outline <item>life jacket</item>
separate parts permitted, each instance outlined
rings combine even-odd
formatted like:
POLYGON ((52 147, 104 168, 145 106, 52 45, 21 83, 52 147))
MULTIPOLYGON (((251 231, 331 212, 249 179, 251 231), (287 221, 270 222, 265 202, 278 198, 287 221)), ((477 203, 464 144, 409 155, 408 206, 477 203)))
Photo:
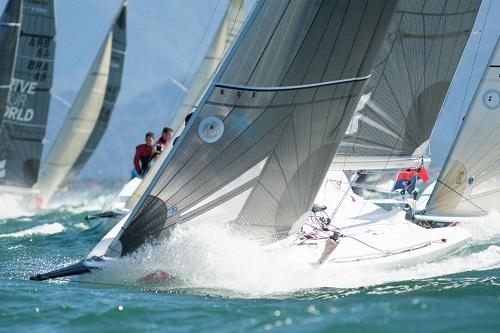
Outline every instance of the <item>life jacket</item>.
POLYGON ((136 152, 134 158, 134 165, 135 169, 140 176, 144 175, 145 171, 147 171, 149 164, 154 156, 153 155, 152 148, 145 144, 141 144, 137 146, 136 147, 136 152))

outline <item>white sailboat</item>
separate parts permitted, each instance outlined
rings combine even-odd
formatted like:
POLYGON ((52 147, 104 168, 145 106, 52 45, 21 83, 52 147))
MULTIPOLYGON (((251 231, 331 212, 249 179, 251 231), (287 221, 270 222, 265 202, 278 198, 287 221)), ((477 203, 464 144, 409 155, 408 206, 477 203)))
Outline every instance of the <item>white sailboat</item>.
POLYGON ((500 191, 500 155, 497 150, 499 142, 499 131, 500 117, 497 112, 500 108, 500 39, 498 39, 471 104, 443 168, 438 178, 424 211, 414 215, 417 220, 433 222, 451 222, 473 220, 499 209, 498 198, 500 191))
POLYGON ((474 19, 480 5, 480 1, 458 1, 451 3, 439 0, 427 3, 419 1, 401 1, 396 12, 398 19, 394 20, 381 51, 372 77, 369 81, 339 149, 333 161, 331 169, 358 172, 360 176, 351 182, 353 187, 360 190, 355 193, 365 192, 370 201, 400 206, 405 202, 392 191, 392 179, 397 171, 409 168, 427 167, 430 162, 430 157, 426 156, 429 139, 447 95, 448 90, 474 23, 474 19), (373 200, 373 197, 381 197, 383 192, 385 197, 393 197, 388 200, 373 200))
POLYGON ((117 15, 96 56, 88 74, 61 128, 42 169, 39 180, 36 186, 40 191, 40 197, 43 204, 47 204, 55 192, 72 181, 90 157, 103 135, 108 123, 120 89, 126 44, 126 2, 124 1, 120 7, 117 15))
POLYGON ((32 277, 40 279, 83 273, 90 270, 89 266, 130 254, 150 240, 167 237, 170 228, 180 222, 195 223, 215 210, 236 204, 234 212, 225 216, 225 221, 258 235, 275 239, 287 235, 291 227, 310 207, 345 131, 366 81, 370 76, 378 50, 382 42, 396 5, 395 0, 373 2, 364 0, 329 2, 282 1, 259 1, 246 24, 219 69, 187 127, 132 212, 112 229, 83 262, 64 270, 32 277), (306 138, 297 142, 296 137, 306 138))
MULTIPOLYGON (((328 170, 376 62, 376 58, 396 9, 398 1, 323 1, 311 3, 284 0, 259 2, 207 91, 188 126, 132 212, 120 221, 97 245, 82 262, 62 269, 31 277, 37 280, 87 273, 96 268, 102 268, 106 263, 134 253, 145 244, 161 240, 168 241, 172 228, 179 223, 202 223, 211 217, 268 244, 269 252, 287 247, 303 262, 352 266, 367 263, 381 265, 411 264, 418 260, 433 259, 457 248, 467 241, 469 234, 460 228, 425 229, 410 223, 401 224, 379 223, 373 226, 385 234, 379 234, 363 225, 363 212, 382 219, 373 206, 356 207, 356 226, 348 219, 335 221, 344 238, 333 254, 325 255, 330 236, 305 245, 295 244, 297 231, 304 222, 304 216, 310 210, 328 170)), ((335 192, 352 194, 349 188, 335 192)))

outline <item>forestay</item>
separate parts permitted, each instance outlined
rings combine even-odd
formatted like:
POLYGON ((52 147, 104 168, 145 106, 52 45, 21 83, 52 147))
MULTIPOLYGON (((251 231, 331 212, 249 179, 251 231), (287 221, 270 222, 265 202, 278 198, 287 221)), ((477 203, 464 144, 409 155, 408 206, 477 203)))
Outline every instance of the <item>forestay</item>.
POLYGON ((238 204, 236 212, 221 215, 236 225, 247 228, 255 234, 276 236, 287 232, 295 221, 309 209, 352 116, 365 82, 373 68, 374 61, 397 1, 338 0, 302 1, 259 1, 247 23, 226 58, 185 131, 146 192, 106 252, 93 255, 123 256, 133 252, 149 239, 155 239, 168 232, 168 228, 181 221, 203 220, 209 214, 230 204, 234 208, 238 204))
POLYGON ((377 57, 377 62, 372 76, 369 81, 335 158, 335 168, 348 170, 398 168, 402 158, 407 159, 407 166, 416 166, 420 163, 417 159, 424 154, 430 136, 474 23, 481 1, 459 0, 455 1, 441 0, 426 1, 405 0, 400 1, 382 47, 377 57), (380 156, 385 162, 380 168, 380 156))
POLYGON ((48 156, 41 173, 40 180, 37 186, 40 190, 43 203, 47 202, 68 177, 72 178, 82 165, 76 162, 83 162, 87 159, 86 152, 81 155, 85 148, 93 149, 98 144, 94 140, 100 139, 103 133, 118 92, 123 64, 124 29, 114 26, 125 24, 125 2, 119 9, 119 14, 114 21, 99 50, 77 96, 66 117, 48 156), (117 39, 118 43, 114 44, 114 31, 118 33, 117 39), (112 82, 108 81, 111 73, 115 75, 112 82), (95 127, 99 120, 102 121, 98 128, 95 127))
POLYGON ((425 213, 430 215, 465 216, 484 214, 490 211, 499 209, 500 195, 500 153, 498 149, 500 141, 500 38, 494 50, 480 82, 465 119, 457 136, 426 207, 425 213))
POLYGON ((54 7, 53 0, 24 0, 22 10, 22 21, 14 75, 5 110, 0 136, 0 161, 5 167, 5 176, 0 178, 0 184, 25 188, 30 188, 37 181, 43 145, 42 141, 45 136, 50 100, 50 92, 53 78, 55 47, 55 34, 54 7))
MULTIPOLYGON (((9 0, 0 19, 0 44, 2 47, 0 50, 0 110, 3 110, 0 113, 0 130, 1 132, 1 125, 3 121, 3 116, 9 91, 15 63, 20 28, 22 5, 22 0, 9 0)), ((5 163, 1 159, 0 163, 5 163)))
MULTIPOLYGON (((223 57, 231 47, 243 24, 244 20, 244 0, 231 0, 225 14, 209 47, 203 59, 183 100, 181 105, 174 115, 174 117, 169 126, 174 130, 174 137, 179 136, 184 128, 184 120, 186 115, 194 111, 199 101, 209 84, 223 57)), ((132 209, 136 204, 154 177, 159 168, 167 156, 168 151, 160 155, 150 166, 148 172, 126 204, 127 209, 132 209)))

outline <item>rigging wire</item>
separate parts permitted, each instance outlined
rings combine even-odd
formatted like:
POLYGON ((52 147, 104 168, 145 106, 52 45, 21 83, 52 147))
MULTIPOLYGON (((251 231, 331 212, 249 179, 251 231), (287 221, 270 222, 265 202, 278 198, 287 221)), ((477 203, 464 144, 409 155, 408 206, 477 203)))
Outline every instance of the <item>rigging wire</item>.
MULTIPOLYGON (((205 39, 211 26, 216 13, 222 0, 218 0, 216 5, 212 11, 211 15, 210 16, 199 43, 198 44, 196 49, 192 56, 188 66, 188 70, 186 71, 184 76, 181 82, 185 86, 188 78, 191 74, 193 69, 193 65, 195 61, 198 57, 201 47, 203 43, 202 43, 205 39)), ((176 96, 175 95, 173 106, 178 105, 180 96, 180 91, 177 91, 176 96)))

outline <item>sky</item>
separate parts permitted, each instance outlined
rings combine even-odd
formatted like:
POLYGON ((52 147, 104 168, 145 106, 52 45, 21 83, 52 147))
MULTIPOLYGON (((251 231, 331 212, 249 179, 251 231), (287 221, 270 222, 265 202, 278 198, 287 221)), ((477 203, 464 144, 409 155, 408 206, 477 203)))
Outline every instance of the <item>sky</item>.
MULTIPOLYGON (((111 177, 127 178, 132 166, 132 159, 135 146, 143 141, 144 133, 149 130, 159 133, 169 115, 174 112, 183 95, 182 90, 172 83, 172 79, 188 85, 224 13, 228 0, 128 0, 127 52, 122 87, 108 130, 97 150, 81 174, 82 178, 111 177)), ((120 5, 122 0, 56 0, 57 41, 53 93, 60 98, 52 100, 46 139, 48 148, 54 140, 58 130, 84 78, 97 51, 107 32, 120 5)), ((500 0, 484 0, 474 28, 461 61, 431 140, 431 153, 434 163, 442 164, 459 127, 461 118, 466 111, 500 32, 500 0)), ((245 12, 249 12, 255 1, 246 1, 245 12)), ((0 0, 0 9, 5 6, 6 0, 0 0)), ((44 149, 45 157, 48 149, 44 149)))

